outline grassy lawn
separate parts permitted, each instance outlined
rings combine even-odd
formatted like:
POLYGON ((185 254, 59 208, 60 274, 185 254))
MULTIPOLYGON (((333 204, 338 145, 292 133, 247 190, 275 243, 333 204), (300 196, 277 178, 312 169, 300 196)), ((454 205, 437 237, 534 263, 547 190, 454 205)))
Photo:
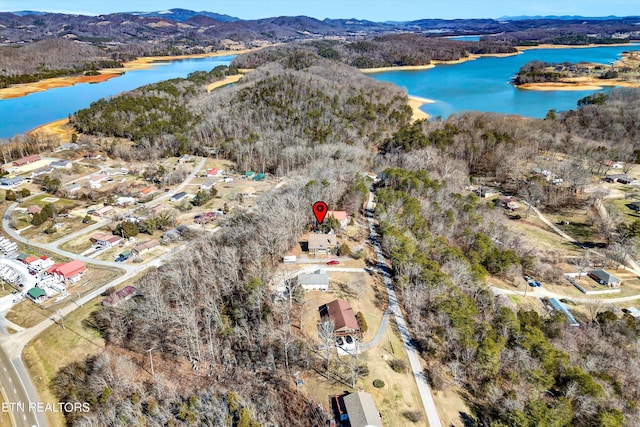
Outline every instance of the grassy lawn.
POLYGON ((514 230, 523 234, 529 244, 534 245, 536 249, 546 250, 559 251, 566 256, 579 256, 583 253, 579 247, 564 239, 548 228, 548 226, 541 221, 534 215, 530 215, 528 219, 523 218, 519 220, 508 220, 507 225, 514 230))
POLYGON ((607 199, 605 202, 607 207, 612 207, 614 211, 618 213, 619 218, 626 223, 631 223, 639 219, 640 219, 640 214, 632 210, 626 205, 633 202, 638 201, 637 199, 607 199))
MULTIPOLYGON (((60 369, 76 361, 81 361, 90 356, 98 354, 104 350, 105 344, 98 330, 92 326, 90 316, 99 306, 102 298, 98 297, 71 313, 64 319, 65 329, 57 325, 53 325, 26 346, 23 352, 23 359, 40 397, 41 402, 58 402, 60 398, 56 398, 50 389, 50 385, 60 369)), ((65 426, 65 421, 63 415, 59 413, 46 412, 51 426, 65 426)))
MULTIPOLYGON (((0 411, 0 425, 5 426, 11 426, 11 419, 9 415, 9 412, 0 411)), ((6 401, 4 396, 4 392, 0 394, 0 405, 2 405, 2 403, 6 401)))
POLYGON ((23 231, 21 235, 28 239, 43 243, 50 243, 60 239, 67 235, 83 229, 95 221, 86 224, 82 222, 82 217, 73 216, 65 218, 58 218, 56 221, 58 225, 55 233, 49 234, 44 232, 51 224, 50 220, 38 227, 31 227, 23 231))
POLYGON ((59 199, 53 203, 57 210, 64 207, 71 207, 76 205, 75 201, 68 199, 61 198, 44 193, 30 199, 19 206, 27 208, 32 205, 37 205, 41 207, 49 203, 49 202, 44 199, 50 198, 54 198, 59 199))

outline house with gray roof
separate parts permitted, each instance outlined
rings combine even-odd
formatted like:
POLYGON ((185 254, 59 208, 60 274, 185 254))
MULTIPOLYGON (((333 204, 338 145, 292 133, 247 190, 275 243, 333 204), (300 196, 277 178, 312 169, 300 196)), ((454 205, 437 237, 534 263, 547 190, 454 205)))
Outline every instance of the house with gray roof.
POLYGON ((309 274, 306 273, 297 275, 298 283, 304 290, 320 290, 325 292, 329 290, 329 277, 325 270, 319 269, 314 272, 309 274))
POLYGON ((353 393, 346 395, 341 398, 344 404, 344 408, 346 412, 346 418, 348 419, 350 427, 382 427, 383 425, 379 412, 373 400, 372 395, 363 391, 358 391, 353 393))
POLYGON ((590 278, 603 285, 611 287, 619 287, 621 280, 612 274, 602 269, 596 270, 591 270, 588 274, 590 278))

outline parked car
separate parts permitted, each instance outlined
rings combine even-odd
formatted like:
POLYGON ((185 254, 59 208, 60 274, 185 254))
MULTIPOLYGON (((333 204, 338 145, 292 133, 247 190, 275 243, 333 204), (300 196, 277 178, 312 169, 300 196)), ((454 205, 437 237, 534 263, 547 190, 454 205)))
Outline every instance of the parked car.
POLYGON ((331 260, 327 262, 327 265, 338 265, 340 262, 336 260, 331 260))

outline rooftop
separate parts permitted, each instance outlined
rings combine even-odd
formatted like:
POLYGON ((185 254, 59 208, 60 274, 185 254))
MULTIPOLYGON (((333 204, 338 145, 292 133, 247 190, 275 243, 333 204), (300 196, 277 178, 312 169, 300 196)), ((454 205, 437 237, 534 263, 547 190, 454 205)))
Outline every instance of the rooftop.
POLYGON ((378 410, 375 405, 372 395, 363 391, 359 391, 344 396, 343 399, 344 404, 349 420, 351 427, 382 427, 382 421, 378 410))

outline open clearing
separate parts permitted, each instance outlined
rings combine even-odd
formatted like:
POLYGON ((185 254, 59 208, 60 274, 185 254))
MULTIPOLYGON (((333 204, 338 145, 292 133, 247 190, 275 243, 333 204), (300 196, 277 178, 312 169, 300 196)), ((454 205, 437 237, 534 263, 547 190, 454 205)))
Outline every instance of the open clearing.
MULTIPOLYGON (((100 333, 93 323, 90 315, 98 309, 103 297, 97 297, 67 316, 64 320, 65 330, 55 323, 26 346, 23 352, 23 359, 39 395, 41 402, 50 402, 54 403, 59 401, 50 389, 50 385, 56 376, 59 370, 74 362, 82 361, 91 356, 97 355, 104 350, 105 344, 100 333)), ((66 426, 63 415, 59 413, 46 412, 51 426, 66 426)))

